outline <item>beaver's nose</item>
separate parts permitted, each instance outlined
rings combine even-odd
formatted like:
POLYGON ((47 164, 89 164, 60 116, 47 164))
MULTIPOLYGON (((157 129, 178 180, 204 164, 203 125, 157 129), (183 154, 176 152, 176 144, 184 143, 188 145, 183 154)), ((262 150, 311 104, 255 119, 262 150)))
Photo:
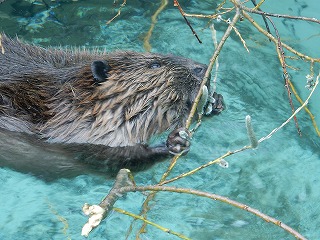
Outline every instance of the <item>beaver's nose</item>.
POLYGON ((207 66, 205 65, 198 65, 200 66, 195 66, 197 67, 193 68, 193 73, 197 76, 202 78, 204 76, 207 69, 207 66))

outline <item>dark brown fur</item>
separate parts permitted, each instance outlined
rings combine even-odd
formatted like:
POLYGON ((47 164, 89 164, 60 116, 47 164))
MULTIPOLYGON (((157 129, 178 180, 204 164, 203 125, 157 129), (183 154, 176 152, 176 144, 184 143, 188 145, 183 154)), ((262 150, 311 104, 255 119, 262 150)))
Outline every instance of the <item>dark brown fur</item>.
POLYGON ((0 127, 7 130, 35 134, 51 143, 64 144, 65 148, 73 149, 85 161, 100 168, 108 168, 117 169, 121 167, 131 167, 168 154, 169 151, 165 145, 152 148, 146 145, 151 136, 162 132, 170 128, 174 129, 182 126, 190 110, 191 105, 198 91, 201 80, 206 70, 206 66, 187 59, 175 56, 146 53, 128 52, 107 53, 71 50, 46 49, 31 45, 25 44, 2 35, 2 45, 4 49, 4 54, 0 54, 0 127), (97 68, 98 78, 105 73, 105 79, 95 79, 95 61, 107 67, 107 71, 103 72, 97 68))

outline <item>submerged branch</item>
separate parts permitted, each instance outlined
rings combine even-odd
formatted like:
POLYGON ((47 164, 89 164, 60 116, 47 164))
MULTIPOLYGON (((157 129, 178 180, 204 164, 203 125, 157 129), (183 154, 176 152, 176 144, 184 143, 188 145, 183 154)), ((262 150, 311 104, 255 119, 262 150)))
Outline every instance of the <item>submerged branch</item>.
POLYGON ((112 210, 113 206, 120 196, 122 197, 121 191, 119 191, 122 187, 129 186, 136 186, 134 182, 133 177, 131 173, 128 169, 121 169, 118 173, 114 184, 108 195, 105 197, 99 205, 90 205, 85 203, 82 210, 83 210, 84 214, 89 216, 88 222, 83 226, 81 235, 87 237, 92 230, 100 224, 100 223, 109 213, 112 210))
MULTIPOLYGON (((263 3, 264 1, 265 0, 261 1, 258 5, 255 0, 251 0, 251 1, 254 5, 255 6, 254 10, 256 10, 256 9, 260 11, 261 11, 260 7, 263 3)), ((267 32, 271 34, 269 26, 265 15, 262 15, 263 20, 265 24, 267 31, 267 32)))
POLYGON ((295 111, 287 120, 278 127, 274 129, 266 136, 260 139, 259 140, 258 142, 260 143, 272 137, 274 133, 281 129, 282 128, 288 123, 289 123, 291 119, 295 117, 304 107, 308 104, 309 100, 313 94, 319 82, 320 73, 317 77, 315 84, 308 97, 302 105, 298 108, 295 111))
POLYGON ((152 16, 151 19, 151 25, 144 39, 144 49, 148 52, 152 51, 151 50, 151 46, 150 41, 153 31, 154 28, 157 22, 158 15, 159 15, 168 4, 168 0, 161 0, 161 4, 160 6, 152 16))
POLYGON ((251 123, 251 117, 252 116, 248 115, 246 117, 246 124, 247 134, 251 144, 250 146, 254 149, 257 148, 259 143, 258 142, 254 131, 251 123))
POLYGON ((232 155, 243 151, 249 149, 251 149, 251 146, 244 146, 243 148, 232 151, 229 151, 225 154, 220 157, 213 160, 194 169, 188 172, 184 173, 181 174, 175 177, 164 181, 158 184, 160 185, 164 185, 175 181, 182 178, 192 175, 197 172, 201 170, 214 164, 218 164, 223 160, 228 157, 232 155))
POLYGON ((252 9, 244 6, 243 4, 234 2, 237 7, 244 11, 252 13, 257 14, 264 16, 267 16, 279 18, 285 18, 289 19, 300 20, 312 22, 319 24, 320 24, 320 20, 319 20, 315 18, 302 17, 298 16, 294 16, 282 14, 278 14, 270 13, 258 10, 256 10, 256 7, 252 9))
MULTIPOLYGON (((257 9, 259 10, 260 6, 265 2, 265 0, 261 0, 258 4, 255 3, 255 8, 254 8, 255 11, 257 9)), ((254 1, 254 2, 256 2, 254 1)))
POLYGON ((113 210, 131 217, 135 219, 143 221, 145 223, 157 228, 162 231, 176 236, 182 239, 189 240, 191 239, 181 234, 171 230, 171 229, 166 228, 146 219, 139 215, 134 214, 126 211, 122 209, 117 208, 113 208, 113 210))
POLYGON ((126 5, 126 0, 123 0, 123 2, 120 6, 116 15, 108 21, 106 23, 107 25, 111 23, 113 21, 119 16, 120 16, 122 8, 126 5))
MULTIPOLYGON (((270 22, 275 30, 277 38, 276 50, 278 55, 279 60, 283 70, 283 75, 285 82, 285 87, 287 91, 288 99, 289 97, 289 102, 291 109, 292 113, 296 112, 295 111, 294 105, 292 100, 289 82, 290 81, 289 77, 289 73, 287 71, 285 59, 284 51, 282 47, 282 44, 279 33, 273 21, 268 17, 267 17, 270 22)), ((294 116, 294 119, 295 125, 299 135, 302 136, 300 128, 298 124, 298 121, 296 116, 294 116)))
MULTIPOLYGON (((103 210, 105 210, 104 215, 108 213, 115 202, 112 201, 113 204, 111 206, 109 199, 116 199, 121 196, 129 192, 143 192, 148 191, 157 192, 162 191, 180 193, 189 194, 202 197, 208 198, 213 200, 222 202, 246 211, 251 213, 255 215, 269 223, 272 223, 277 226, 280 227, 298 239, 306 239, 300 234, 292 228, 278 220, 267 215, 263 213, 256 209, 250 207, 244 204, 230 199, 226 197, 215 194, 205 192, 192 189, 172 187, 155 185, 156 186, 136 186, 129 184, 129 185, 117 188, 112 188, 108 195, 105 197, 99 205, 93 205, 98 206, 103 210)), ((126 169, 119 170, 119 172, 114 186, 120 186, 123 184, 117 184, 118 180, 122 181, 122 179, 129 179, 124 175, 130 175, 130 171, 126 169)), ((99 226, 99 222, 95 227, 99 226)), ((169 231, 165 232, 173 233, 169 231)), ((84 234, 82 235, 89 236, 84 234)))
MULTIPOLYGON (((320 130, 319 130, 314 116, 307 106, 305 104, 304 108, 307 113, 309 116, 311 120, 313 126, 318 136, 320 137, 320 130)), ((292 91, 298 101, 302 106, 304 102, 303 101, 299 96, 292 82, 289 79, 289 84, 292 91)))
MULTIPOLYGON (((244 11, 242 11, 242 15, 248 20, 251 22, 251 23, 256 29, 267 37, 276 44, 277 44, 278 40, 269 33, 262 28, 249 14, 244 11)), ((320 62, 320 58, 313 58, 297 51, 291 47, 284 43, 281 45, 289 51, 301 58, 307 60, 307 61, 320 62)))

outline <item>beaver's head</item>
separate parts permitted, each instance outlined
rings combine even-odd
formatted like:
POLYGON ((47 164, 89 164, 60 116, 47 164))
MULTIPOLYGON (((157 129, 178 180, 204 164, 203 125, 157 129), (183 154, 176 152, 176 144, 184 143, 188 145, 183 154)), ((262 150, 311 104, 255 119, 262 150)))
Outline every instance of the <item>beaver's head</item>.
POLYGON ((182 126, 189 113, 200 86, 202 80, 207 69, 206 65, 184 58, 171 55, 164 55, 147 53, 127 52, 118 52, 107 55, 105 59, 98 59, 94 61, 84 70, 78 73, 87 77, 85 86, 89 82, 89 87, 83 89, 83 82, 80 87, 75 83, 73 93, 82 92, 80 101, 76 101, 75 106, 67 111, 79 112, 78 119, 72 120, 78 122, 77 126, 70 128, 73 132, 67 131, 63 133, 59 131, 60 136, 70 135, 63 140, 73 142, 81 141, 112 146, 123 146, 146 142, 153 134, 160 133, 170 128, 182 126))

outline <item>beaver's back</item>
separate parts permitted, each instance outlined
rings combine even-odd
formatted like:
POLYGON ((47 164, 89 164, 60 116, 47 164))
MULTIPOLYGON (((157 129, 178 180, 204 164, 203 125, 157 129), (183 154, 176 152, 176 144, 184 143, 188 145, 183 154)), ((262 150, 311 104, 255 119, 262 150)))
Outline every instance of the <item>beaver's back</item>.
POLYGON ((40 68, 59 68, 70 67, 78 65, 82 63, 87 63, 92 61, 95 59, 103 58, 106 52, 96 51, 89 51, 77 49, 69 50, 71 49, 60 50, 56 48, 44 48, 34 45, 25 44, 18 39, 12 39, 1 33, 1 40, 4 51, 4 54, 0 54, 0 76, 21 72, 36 70, 40 68))

